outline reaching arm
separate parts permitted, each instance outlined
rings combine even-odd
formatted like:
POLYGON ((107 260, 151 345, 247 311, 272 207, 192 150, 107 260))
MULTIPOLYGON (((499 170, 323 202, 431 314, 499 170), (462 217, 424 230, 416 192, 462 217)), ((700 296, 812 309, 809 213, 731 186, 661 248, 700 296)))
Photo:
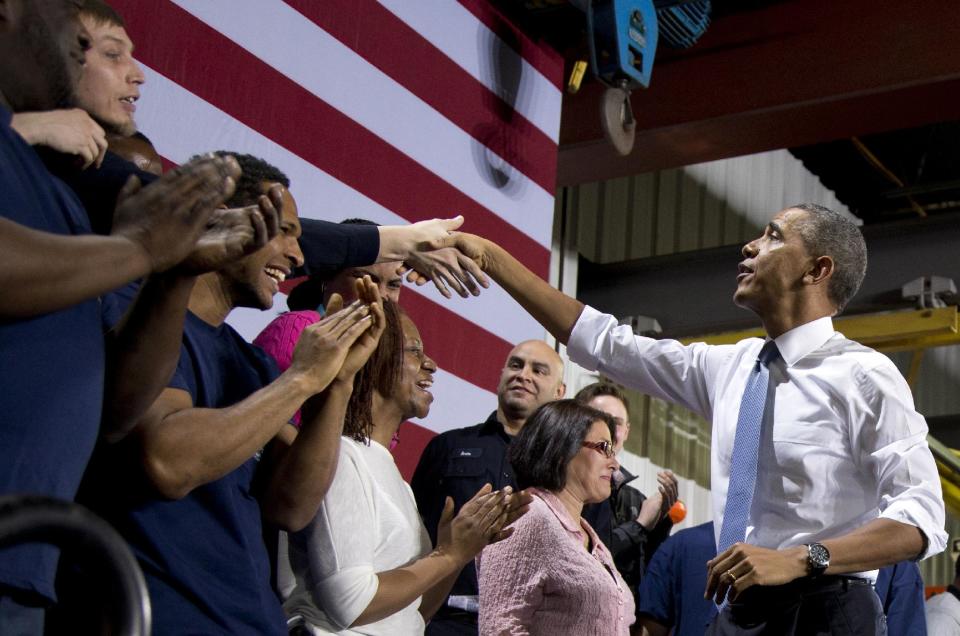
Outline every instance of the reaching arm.
POLYGON ((499 284, 539 322, 560 341, 565 344, 584 307, 581 302, 559 291, 537 276, 497 244, 478 236, 464 233, 453 233, 445 243, 458 248, 461 252, 475 260, 482 270, 488 274, 499 284))

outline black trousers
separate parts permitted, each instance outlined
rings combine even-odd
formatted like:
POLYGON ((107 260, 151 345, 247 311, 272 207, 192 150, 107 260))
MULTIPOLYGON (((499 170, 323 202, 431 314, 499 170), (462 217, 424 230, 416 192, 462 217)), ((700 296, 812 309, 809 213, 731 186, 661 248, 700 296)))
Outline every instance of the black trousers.
POLYGON ((427 626, 425 632, 426 636, 476 636, 478 632, 478 614, 462 611, 447 607, 442 607, 427 626))
POLYGON ((885 636, 887 632, 885 618, 878 597, 869 581, 861 579, 833 576, 822 576, 813 579, 805 578, 780 586, 750 588, 735 602, 728 604, 709 627, 707 633, 711 636, 783 636, 787 635, 808 636, 885 636))

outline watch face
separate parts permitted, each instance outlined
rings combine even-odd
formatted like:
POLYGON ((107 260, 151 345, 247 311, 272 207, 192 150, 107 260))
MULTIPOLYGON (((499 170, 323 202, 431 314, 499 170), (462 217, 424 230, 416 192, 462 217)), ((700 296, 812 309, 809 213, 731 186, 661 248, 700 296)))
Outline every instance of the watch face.
POLYGON ((809 553, 809 562, 815 567, 824 568, 828 566, 830 555, 828 550, 823 545, 816 543, 808 545, 809 553))

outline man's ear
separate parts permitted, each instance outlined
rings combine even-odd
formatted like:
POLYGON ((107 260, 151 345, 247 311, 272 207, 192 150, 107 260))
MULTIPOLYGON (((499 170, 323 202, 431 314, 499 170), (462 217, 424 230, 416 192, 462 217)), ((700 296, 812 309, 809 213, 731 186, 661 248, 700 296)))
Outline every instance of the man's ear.
POLYGON ((834 270, 834 262, 832 258, 828 256, 820 256, 814 260, 809 269, 804 273, 803 280, 804 284, 816 285, 825 283, 831 277, 834 270))
POLYGON ((565 383, 561 381, 557 388, 557 396, 556 394, 557 399, 563 399, 566 394, 566 387, 565 383))

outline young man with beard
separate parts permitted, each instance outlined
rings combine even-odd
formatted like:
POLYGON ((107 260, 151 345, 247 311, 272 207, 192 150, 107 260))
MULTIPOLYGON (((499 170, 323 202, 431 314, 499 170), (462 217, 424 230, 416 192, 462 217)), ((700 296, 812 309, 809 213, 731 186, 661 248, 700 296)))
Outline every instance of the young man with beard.
POLYGON ((866 270, 866 246, 859 230, 849 219, 819 205, 802 204, 778 212, 759 237, 743 246, 733 301, 757 313, 768 336, 721 347, 637 337, 630 328, 547 285, 497 245, 475 236, 450 237, 567 347, 571 360, 644 392, 684 406, 713 421, 712 488, 719 554, 708 563, 706 596, 723 605, 711 634, 884 633, 882 611, 872 585, 878 567, 940 553, 945 547, 944 508, 936 466, 926 442, 927 426, 915 409, 908 385, 888 358, 833 331, 832 319, 857 292, 866 270))
MULTIPOLYGON (((512 468, 507 458, 507 450, 514 436, 518 434, 531 414, 541 405, 564 397, 563 364, 558 354, 543 341, 529 340, 520 343, 509 352, 500 376, 497 392, 498 407, 484 422, 470 427, 447 431, 433 438, 423 452, 411 482, 419 511, 435 545, 438 525, 447 496, 453 499, 456 511, 488 482, 497 491, 508 486, 518 491, 512 468)), ((477 568, 471 563, 460 572, 447 601, 427 626, 426 634, 477 634, 477 568)))
MULTIPOLYGON (((265 243, 276 227, 275 209, 267 202, 262 209, 213 217, 215 208, 232 192, 239 169, 231 158, 207 158, 193 162, 158 182, 151 191, 138 191, 136 182, 129 183, 111 236, 90 236, 84 209, 65 185, 50 175, 33 150, 11 127, 12 112, 52 109, 70 98, 89 40, 77 18, 78 3, 65 0, 0 0, 0 189, 4 199, 0 217, 0 354, 6 362, 0 366, 0 410, 5 416, 0 432, 0 494, 31 492, 72 501, 99 434, 118 439, 126 434, 168 379, 175 365, 185 307, 196 274, 265 243), (102 324, 111 312, 108 292, 143 276, 146 282, 138 300, 105 339, 102 324), (215 229, 205 229, 216 218, 215 229)), ((25 545, 0 551, 0 632, 16 627, 30 634, 43 632, 43 606, 54 599, 53 582, 57 553, 51 546, 25 545)))

